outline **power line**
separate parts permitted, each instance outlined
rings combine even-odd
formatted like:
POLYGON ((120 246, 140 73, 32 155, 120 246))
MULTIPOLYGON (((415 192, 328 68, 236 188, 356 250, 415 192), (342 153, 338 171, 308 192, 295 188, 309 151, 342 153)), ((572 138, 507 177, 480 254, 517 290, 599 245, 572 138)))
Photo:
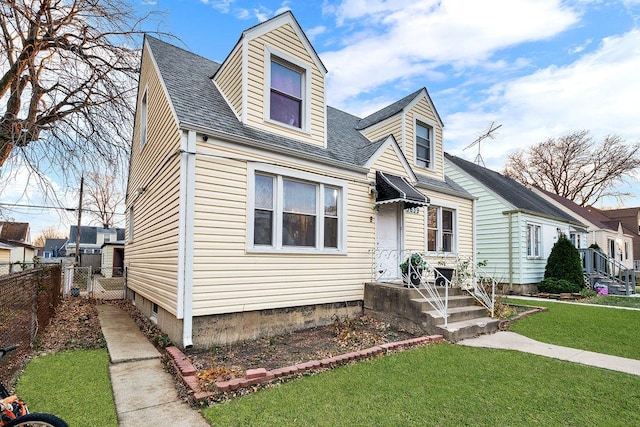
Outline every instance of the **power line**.
MULTIPOLYGON (((18 207, 24 208, 45 209, 63 210, 66 211, 75 212, 79 210, 76 208, 71 208, 59 206, 32 205, 26 204, 21 204, 0 202, 0 207, 5 207, 9 208, 18 207)), ((82 208, 82 212, 88 212, 96 214, 103 213, 100 211, 92 210, 90 209, 82 208)), ((125 215, 125 213, 113 212, 107 212, 108 213, 116 215, 125 215)))

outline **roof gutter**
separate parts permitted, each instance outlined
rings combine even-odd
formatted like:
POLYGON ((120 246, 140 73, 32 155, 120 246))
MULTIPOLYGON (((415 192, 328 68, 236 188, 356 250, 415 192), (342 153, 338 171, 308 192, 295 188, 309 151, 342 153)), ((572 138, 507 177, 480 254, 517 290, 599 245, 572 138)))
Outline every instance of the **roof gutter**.
POLYGON ((186 122, 180 122, 180 128, 184 130, 197 132, 225 141, 239 144, 250 147, 263 149, 274 153, 283 154, 304 160, 312 160, 322 164, 364 174, 368 173, 369 169, 364 167, 322 157, 315 154, 305 153, 295 150, 266 143, 248 138, 219 131, 186 122))
POLYGON ((586 225, 578 221, 573 221, 566 219, 553 216, 529 210, 523 209, 515 209, 511 210, 503 211, 502 214, 507 215, 515 213, 521 213, 528 214, 539 217, 563 222, 570 224, 579 226, 587 228, 586 225))

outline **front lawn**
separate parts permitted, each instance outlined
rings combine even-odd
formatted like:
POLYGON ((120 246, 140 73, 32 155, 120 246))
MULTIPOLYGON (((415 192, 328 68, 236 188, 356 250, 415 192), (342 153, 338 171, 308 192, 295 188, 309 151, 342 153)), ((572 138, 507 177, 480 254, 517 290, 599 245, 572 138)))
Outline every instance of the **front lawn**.
POLYGON ((640 425, 640 412, 636 409, 640 397, 640 377, 604 370, 519 352, 465 347, 446 344, 437 344, 339 368, 328 372, 293 381, 238 399, 204 409, 203 413, 214 426, 246 425, 251 426, 364 426, 430 425, 447 426, 474 425, 560 425, 573 426, 596 425, 621 426, 640 425))
POLYGON ((640 359, 640 341, 638 337, 638 330, 640 323, 640 311, 597 307, 575 304, 568 304, 550 301, 542 301, 520 300, 516 298, 510 298, 507 302, 522 304, 548 307, 548 311, 539 313, 516 321, 511 325, 510 330, 539 341, 579 349, 634 359, 640 359))
POLYGON ((586 303, 599 305, 614 306, 623 307, 636 308, 640 309, 640 297, 609 296, 602 295, 589 298, 583 301, 586 303))
POLYGON ((71 426, 96 426, 105 427, 118 425, 117 415, 113 398, 108 368, 109 356, 106 348, 97 350, 73 350, 37 357, 30 361, 17 383, 17 393, 27 404, 31 412, 45 412, 54 414, 63 419, 71 426))

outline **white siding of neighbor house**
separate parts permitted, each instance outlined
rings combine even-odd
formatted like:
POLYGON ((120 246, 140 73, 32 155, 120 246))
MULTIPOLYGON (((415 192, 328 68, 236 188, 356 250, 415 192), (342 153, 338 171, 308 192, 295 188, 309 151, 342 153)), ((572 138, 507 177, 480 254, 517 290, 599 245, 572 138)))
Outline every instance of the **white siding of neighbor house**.
POLYGON ((481 184, 471 178, 450 162, 445 160, 445 172, 453 181, 478 198, 476 205, 476 258, 478 262, 487 261, 487 265, 483 269, 501 283, 509 283, 510 279, 509 268, 509 258, 511 249, 512 280, 514 284, 536 284, 543 278, 548 256, 556 240, 558 228, 568 236, 570 228, 568 223, 521 212, 515 212, 510 215, 504 212, 514 211, 514 207, 481 184), (541 226, 541 258, 527 257, 527 227, 529 223, 541 226), (511 237, 508 231, 511 227, 511 237))
POLYGON ((367 252, 374 247, 373 199, 369 194, 369 186, 363 174, 341 172, 313 163, 243 148, 209 138, 207 142, 197 139, 194 221, 193 292, 193 312, 194 316, 362 300, 364 282, 371 278, 372 256, 367 252), (300 170, 345 181, 347 185, 347 243, 346 254, 261 253, 247 249, 248 180, 249 164, 259 163, 287 168, 294 174, 300 170))
POLYGON ((325 87, 324 75, 318 67, 290 23, 285 24, 265 34, 249 40, 248 45, 247 90, 246 122, 250 125, 269 132, 319 146, 326 146, 326 118, 325 87), (310 119, 308 132, 274 122, 265 120, 265 90, 270 87, 270 82, 266 81, 265 68, 271 65, 266 54, 270 48, 302 63, 311 70, 310 87, 306 88, 305 95, 310 98, 310 113, 305 115, 310 119))
POLYGON ((223 95, 237 116, 240 117, 242 112, 242 53, 241 44, 238 44, 229 56, 221 66, 221 68, 215 78, 215 82, 223 95))
POLYGON ((149 52, 146 48, 143 55, 138 103, 142 97, 143 90, 148 89, 148 122, 147 141, 142 151, 140 149, 140 133, 139 110, 135 124, 126 204, 128 213, 131 206, 134 211, 133 240, 129 233, 129 216, 127 212, 126 239, 126 247, 127 284, 128 288, 156 303, 173 314, 177 313, 178 244, 180 159, 176 152, 180 145, 180 134, 176 120, 149 52))
POLYGON ((102 247, 101 256, 101 274, 106 278, 111 278, 112 276, 113 256, 113 252, 114 248, 110 245, 105 245, 107 246, 102 247))

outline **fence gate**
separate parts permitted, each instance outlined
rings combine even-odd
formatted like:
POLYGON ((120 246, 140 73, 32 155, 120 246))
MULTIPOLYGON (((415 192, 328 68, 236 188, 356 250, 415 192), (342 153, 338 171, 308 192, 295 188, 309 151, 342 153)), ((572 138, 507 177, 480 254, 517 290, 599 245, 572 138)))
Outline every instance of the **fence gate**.
POLYGON ((70 297, 85 296, 93 296, 94 290, 91 267, 79 267, 67 266, 64 270, 64 277, 63 296, 65 297, 72 296, 70 297))

